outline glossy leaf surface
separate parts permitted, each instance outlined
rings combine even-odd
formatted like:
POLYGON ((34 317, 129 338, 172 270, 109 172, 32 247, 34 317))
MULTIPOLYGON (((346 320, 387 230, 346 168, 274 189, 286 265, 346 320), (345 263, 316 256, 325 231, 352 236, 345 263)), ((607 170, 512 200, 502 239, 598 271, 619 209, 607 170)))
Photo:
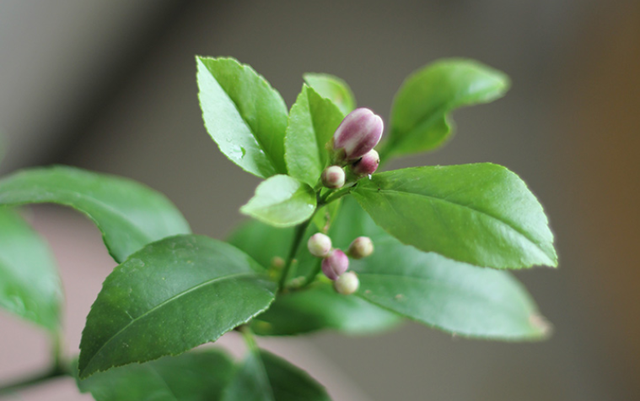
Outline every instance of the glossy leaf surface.
POLYGON ((507 272, 477 267, 447 259, 437 254, 422 252, 411 246, 404 245, 386 233, 374 223, 358 205, 350 199, 346 199, 336 226, 332 227, 332 234, 337 246, 346 246, 354 234, 372 237, 375 248, 374 254, 364 259, 352 261, 351 268, 356 271, 360 280, 360 287, 356 296, 424 324, 463 336, 508 340, 531 340, 544 338, 548 334, 549 326, 541 316, 526 289, 507 272))
POLYGON ((117 262, 122 262, 131 254, 149 243, 166 237, 190 232, 188 224, 182 215, 165 196, 143 185, 127 179, 108 175, 99 174, 71 167, 57 166, 45 168, 37 168, 18 172, 0 180, 0 205, 16 205, 34 203, 54 203, 74 208, 91 219, 100 230, 109 252, 117 262))
POLYGON ((265 351, 252 351, 248 356, 224 394, 223 401, 329 401, 330 399, 323 386, 313 379, 307 373, 278 357, 265 351))
POLYGON ((510 84, 508 77, 503 73, 473 60, 455 59, 445 59, 427 66, 409 76, 396 94, 392 108, 389 140, 381 152, 383 159, 390 155, 403 155, 432 150, 442 145, 450 135, 452 128, 447 115, 455 108, 489 102, 503 96, 510 84))
POLYGON ((225 353, 212 350, 186 353, 176 357, 168 357, 142 364, 133 364, 113 369, 102 373, 96 374, 84 380, 77 380, 78 388, 85 393, 90 392, 96 401, 206 401, 219 400, 223 390, 229 382, 234 371, 233 363, 225 353))
POLYGON ((197 57, 197 72, 200 104, 206 129, 224 154, 232 161, 246 171, 259 177, 266 178, 276 174, 286 174, 284 155, 284 137, 287 124, 287 108, 280 94, 261 76, 256 73, 250 66, 241 64, 230 58, 211 58, 197 57))
POLYGON ((7 207, 0 207, 0 307, 20 317, 30 321, 53 332, 59 329, 62 297, 62 291, 61 282, 56 269, 53 256, 47 244, 24 220, 18 213, 7 207))
POLYGON ((315 73, 307 73, 303 75, 303 77, 306 83, 311 87, 319 94, 323 97, 329 99, 339 108, 343 115, 347 115, 356 108, 356 102, 354 96, 350 88, 345 81, 335 76, 329 74, 315 73))
POLYGON ((343 119, 343 115, 333 102, 320 96, 314 89, 304 85, 294 105, 292 106, 285 138, 285 157, 289 174, 312 187, 316 185, 324 168, 329 165, 329 154, 327 145, 331 140, 335 131, 343 119))
POLYGON ((369 180, 361 180, 353 193, 354 197, 371 216, 375 222, 404 243, 425 251, 438 253, 448 258, 478 266, 498 268, 521 268, 536 265, 557 266, 557 258, 553 245, 553 237, 542 207, 520 178, 502 166, 485 163, 442 167, 423 167, 403 169, 376 174, 369 180))
POLYGON ((312 188, 308 185, 286 175, 277 175, 270 178, 260 184, 256 189, 254 197, 250 199, 248 203, 241 207, 240 211, 245 214, 251 216, 268 224, 278 227, 294 226, 310 218, 315 210, 316 204, 316 196, 312 188))
POLYGON ((96 372, 131 363, 148 361, 167 355, 177 355, 203 343, 214 341, 226 332, 244 323, 267 308, 275 296, 276 284, 267 279, 263 268, 247 255, 231 245, 202 236, 184 235, 165 239, 149 245, 134 254, 108 276, 98 297, 91 309, 82 337, 79 364, 80 378, 96 372))

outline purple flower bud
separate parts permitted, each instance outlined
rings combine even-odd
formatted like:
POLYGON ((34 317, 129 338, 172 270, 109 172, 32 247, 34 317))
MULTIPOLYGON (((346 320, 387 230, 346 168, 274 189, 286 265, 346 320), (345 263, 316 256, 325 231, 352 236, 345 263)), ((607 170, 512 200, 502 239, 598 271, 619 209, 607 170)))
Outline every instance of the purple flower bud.
POLYGON ((332 246, 332 242, 330 238, 326 235, 321 233, 316 233, 309 238, 308 243, 308 248, 310 253, 314 256, 323 258, 327 256, 331 250, 332 246))
POLYGON ((343 274, 334 281, 334 289, 339 293, 345 295, 349 295, 354 293, 358 290, 359 286, 359 280, 356 274, 350 271, 343 274))
POLYGON ((357 161, 352 165, 352 170, 356 175, 360 176, 364 176, 372 174, 376 171, 380 162, 379 154, 376 150, 372 149, 364 155, 357 161))
POLYGON ((374 250, 372 240, 368 237, 361 236, 352 241, 348 249, 349 256, 355 259, 360 259, 368 256, 372 254, 374 250))
POLYGON ((346 116, 339 126, 334 134, 333 140, 334 158, 341 159, 336 161, 350 160, 354 160, 364 155, 376 146, 380 139, 384 128, 383 121, 380 117, 367 108, 358 108, 346 116))
POLYGON ((342 167, 334 165, 326 168, 323 172, 321 176, 322 183, 325 187, 335 189, 340 188, 344 185, 345 181, 345 173, 342 167))
POLYGON ((349 265, 349 261, 347 256, 344 252, 339 249, 335 249, 323 260, 321 265, 323 273, 330 279, 335 280, 340 276, 347 270, 349 265))

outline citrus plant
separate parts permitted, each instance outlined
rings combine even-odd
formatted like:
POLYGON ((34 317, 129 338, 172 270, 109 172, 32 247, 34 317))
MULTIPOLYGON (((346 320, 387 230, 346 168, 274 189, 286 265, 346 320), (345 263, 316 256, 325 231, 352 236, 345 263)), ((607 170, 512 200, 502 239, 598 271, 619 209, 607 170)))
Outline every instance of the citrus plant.
POLYGON ((255 336, 289 336, 329 330, 352 334, 371 333, 393 328, 407 319, 460 336, 512 341, 538 340, 548 336, 549 327, 525 289, 505 270, 558 265, 552 235, 543 209, 522 180, 507 168, 488 163, 447 166, 424 166, 379 172, 391 158, 432 151, 443 145, 452 136, 451 112, 456 108, 493 101, 508 91, 509 79, 502 73, 472 60, 448 59, 424 67, 407 78, 396 95, 388 122, 367 108, 358 108, 350 88, 339 78, 325 74, 305 74, 301 92, 289 111, 280 94, 250 67, 230 58, 197 57, 197 80, 204 125, 222 153, 243 170, 264 179, 240 212, 250 217, 224 241, 191 233, 188 223, 170 201, 157 192, 131 180, 63 166, 27 169, 0 179, 0 306, 51 333, 53 362, 50 372, 0 389, 5 393, 60 375, 75 376, 81 392, 90 392, 96 400, 213 400, 234 401, 329 400, 326 389, 305 372, 257 346, 255 336), (100 230, 109 253, 119 264, 107 278, 88 315, 77 361, 64 361, 59 347, 63 289, 47 246, 13 208, 32 203, 54 203, 68 206, 87 216, 100 230), (221 350, 190 351, 235 329, 247 340, 246 358, 237 363, 221 350))

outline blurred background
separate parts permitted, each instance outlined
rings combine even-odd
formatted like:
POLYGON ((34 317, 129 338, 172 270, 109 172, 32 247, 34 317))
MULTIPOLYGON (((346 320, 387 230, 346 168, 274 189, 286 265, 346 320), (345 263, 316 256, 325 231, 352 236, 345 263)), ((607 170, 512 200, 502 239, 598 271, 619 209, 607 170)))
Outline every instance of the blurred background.
MULTIPOLYGON (((241 171, 221 154, 204 129, 198 107, 194 55, 231 56, 251 65, 279 90, 290 107, 300 89, 304 72, 328 72, 347 80, 361 105, 372 109, 387 119, 393 96, 407 74, 440 57, 472 57, 511 75, 513 89, 499 102, 456 112, 457 136, 439 152, 396 161, 392 167, 489 161, 507 166, 522 177, 544 205, 556 235, 560 269, 534 269, 518 273, 556 330, 550 341, 532 344, 509 344, 458 339, 413 323, 376 337, 343 337, 329 332, 287 341, 269 340, 267 344, 319 376, 338 400, 496 400, 640 400, 640 266, 637 253, 640 231, 640 1, 553 0, 521 1, 498 0, 290 1, 117 0, 88 2, 80 0, 1 0, 0 5, 0 131, 5 140, 6 155, 0 169, 3 174, 29 166, 61 163, 134 178, 166 194, 185 214, 195 232, 222 239, 241 218, 237 208, 251 197, 259 179, 241 171)), ((114 266, 101 244, 99 232, 80 216, 61 208, 37 207, 30 219, 50 241, 59 263, 67 293, 66 338, 69 355, 76 354, 83 322, 105 276, 114 266)), ((47 366, 46 341, 38 330, 3 313, 0 317, 0 383, 47 366)), ((82 400, 69 380, 62 380, 7 398, 31 400, 82 400)))

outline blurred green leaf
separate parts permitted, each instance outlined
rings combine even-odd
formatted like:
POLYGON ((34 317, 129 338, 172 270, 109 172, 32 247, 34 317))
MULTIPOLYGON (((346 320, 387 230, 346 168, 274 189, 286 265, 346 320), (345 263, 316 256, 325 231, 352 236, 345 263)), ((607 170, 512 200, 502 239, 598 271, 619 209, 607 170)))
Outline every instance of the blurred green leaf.
POLYGON ((197 351, 174 357, 167 357, 154 361, 142 364, 133 364, 96 374, 85 380, 77 380, 78 387, 82 393, 90 392, 96 401, 206 401, 219 400, 223 390, 229 382, 234 371, 233 363, 225 353, 215 350, 197 351))
POLYGON ((303 75, 303 77, 306 83, 311 87, 319 94, 323 97, 329 99, 339 108, 343 115, 347 115, 356 108, 356 102, 354 96, 350 88, 345 81, 335 76, 329 74, 315 73, 307 73, 303 75))
POLYGON ((324 168, 329 164, 329 153, 327 147, 335 131, 343 119, 343 115, 337 107, 330 100, 323 98, 310 87, 303 85, 302 90, 298 96, 296 102, 291 109, 285 139, 285 157, 289 174, 312 187, 316 185, 324 168))
POLYGON ((226 390, 222 399, 224 401, 331 401, 324 387, 303 371, 284 360, 272 354, 262 350, 258 352, 254 350, 249 354, 226 390))
POLYGON ((376 174, 369 180, 361 180, 352 194, 378 225, 403 242, 424 251, 438 253, 448 258, 482 267, 505 268, 521 268, 536 265, 557 266, 557 258, 553 244, 553 235, 549 229, 547 219, 541 206, 522 180, 504 167, 488 163, 440 167, 423 167, 403 169, 376 174))
POLYGON ((385 159, 390 156, 399 156, 432 150, 442 145, 450 135, 452 130, 448 115, 452 110, 464 106, 490 102, 503 96, 510 84, 508 77, 503 73, 473 60, 455 59, 444 59, 427 66, 415 72, 406 79, 395 97, 391 113, 391 127, 388 139, 381 150, 381 157, 385 159))
POLYGON ((59 330, 62 298, 62 287, 51 252, 45 241, 12 209, 0 206, 0 306, 12 313, 43 327, 52 332, 59 330))
POLYGON ((315 210, 317 201, 316 196, 312 188, 292 177, 284 175, 276 175, 262 182, 256 189, 254 197, 240 209, 241 213, 251 216, 268 224, 278 227, 286 227, 296 225, 310 218, 315 210))
POLYGON ((287 124, 287 108, 280 94, 261 76, 250 67, 230 58, 211 58, 197 57, 197 76, 200 104, 206 129, 224 154, 232 161, 246 171, 259 177, 266 178, 276 174, 287 174, 284 156, 284 137, 287 124))
POLYGON ((433 253, 424 253, 411 246, 404 245, 380 229, 352 199, 346 199, 336 224, 332 229, 335 246, 346 247, 355 234, 372 237, 375 249, 374 254, 362 260, 352 260, 351 267, 357 274, 360 280, 360 287, 356 296, 416 321, 453 333, 471 337, 507 340, 532 340, 545 338, 549 331, 549 326, 541 316, 526 289, 507 272, 481 268, 453 261, 433 253))
POLYGON ((173 235, 190 233, 189 225, 176 207, 163 195, 141 184, 123 178, 95 173, 69 167, 56 166, 45 168, 35 168, 15 173, 0 180, 0 205, 15 205, 35 203, 54 203, 71 207, 89 217, 100 230, 109 252, 117 262, 122 262, 131 254, 149 243, 173 235))
POLYGON ((168 355, 177 355, 203 343, 214 341, 226 332, 246 322, 267 308, 275 298, 276 284, 266 278, 264 269, 246 254, 231 245, 202 236, 184 235, 169 238, 150 244, 135 253, 109 275, 89 314, 80 345, 79 374, 83 379, 96 372, 135 362, 144 362, 168 355))

